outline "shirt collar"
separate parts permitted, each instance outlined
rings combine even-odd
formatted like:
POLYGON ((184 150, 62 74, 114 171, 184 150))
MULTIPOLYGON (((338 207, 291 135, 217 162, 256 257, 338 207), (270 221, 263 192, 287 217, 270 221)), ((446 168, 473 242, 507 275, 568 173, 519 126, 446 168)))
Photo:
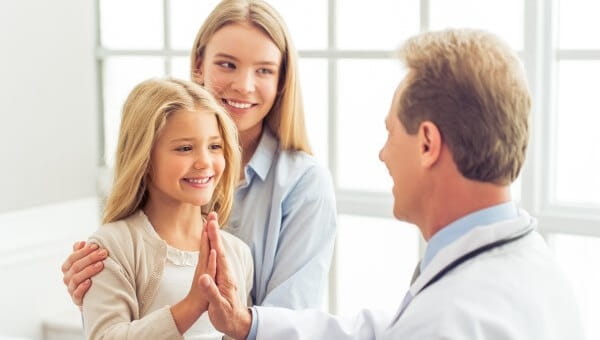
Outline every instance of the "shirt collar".
POLYGON ((479 210, 464 216, 446 226, 438 231, 429 241, 423 258, 420 264, 420 269, 422 273, 426 267, 439 251, 470 231, 478 227, 485 226, 505 220, 513 219, 518 217, 518 208, 514 202, 510 201, 479 210))
POLYGON ((252 173, 256 173, 263 182, 266 179, 272 164, 276 152, 278 147, 278 141, 273 135, 267 127, 264 127, 262 135, 258 145, 251 159, 245 168, 245 174, 248 183, 250 181, 252 173))

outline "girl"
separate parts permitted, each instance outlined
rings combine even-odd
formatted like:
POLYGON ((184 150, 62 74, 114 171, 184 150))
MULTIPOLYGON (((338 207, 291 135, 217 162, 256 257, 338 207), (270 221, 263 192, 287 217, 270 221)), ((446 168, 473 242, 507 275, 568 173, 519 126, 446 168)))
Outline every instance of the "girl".
MULTIPOLYGON (((83 313, 86 336, 92 339, 159 338, 219 339, 223 336, 212 327, 206 314, 201 316, 208 306, 197 284, 198 275, 206 273, 214 277, 216 273, 216 253, 210 250, 206 233, 203 229, 204 223, 217 223, 222 226, 228 219, 240 165, 240 153, 237 146, 237 134, 232 121, 209 93, 194 83, 172 79, 161 80, 157 79, 142 82, 130 94, 124 105, 116 161, 114 182, 103 216, 103 225, 89 240, 108 250, 110 256, 104 262, 105 269, 93 278, 93 283, 83 302, 83 313)), ((223 232, 222 236, 238 288, 239 299, 248 301, 252 283, 252 260, 248 246, 233 236, 223 232)))
MULTIPOLYGON (((191 78, 210 91, 226 109, 238 127, 243 169, 240 173, 240 183, 235 192, 232 214, 228 230, 249 245, 253 255, 255 272, 252 297, 255 304, 277 306, 297 309, 322 307, 335 236, 336 213, 333 187, 327 170, 318 164, 310 152, 304 121, 304 115, 297 72, 296 53, 282 19, 271 6, 260 0, 223 0, 208 17, 196 36, 191 55, 191 78)), ((92 266, 103 259, 103 251, 90 244, 78 243, 63 266, 64 280, 75 303, 80 305, 82 297, 91 284, 89 278, 102 269, 102 265, 92 266)))

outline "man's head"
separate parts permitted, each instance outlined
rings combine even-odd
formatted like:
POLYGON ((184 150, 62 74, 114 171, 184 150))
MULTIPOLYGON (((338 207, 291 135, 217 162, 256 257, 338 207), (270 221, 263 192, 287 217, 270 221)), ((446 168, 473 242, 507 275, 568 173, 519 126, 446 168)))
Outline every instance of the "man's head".
MULTIPOLYGON (((396 92, 390 113, 386 121, 390 135, 380 155, 394 179, 394 196, 397 204, 417 199, 420 182, 421 170, 434 166, 443 155, 440 151, 446 147, 459 173, 466 179, 505 187, 516 179, 523 164, 528 140, 528 123, 531 101, 523 69, 518 58, 505 43, 489 33, 471 30, 448 30, 421 34, 410 39, 401 47, 400 54, 409 71, 396 92), (393 131, 389 129, 395 124, 398 119, 396 130, 400 129, 401 137, 394 140, 393 131), (405 149, 411 141, 414 145, 412 154, 406 150, 398 153, 400 143, 405 149), (431 145, 438 149, 430 150, 431 145)), ((400 215, 395 207, 395 216, 400 215)))

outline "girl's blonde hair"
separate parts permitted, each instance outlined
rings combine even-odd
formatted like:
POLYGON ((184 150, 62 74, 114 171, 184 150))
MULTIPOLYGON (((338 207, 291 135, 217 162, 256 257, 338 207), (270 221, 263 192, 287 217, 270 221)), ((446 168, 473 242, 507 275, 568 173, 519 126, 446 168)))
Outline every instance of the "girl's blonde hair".
POLYGON ((224 157, 226 161, 225 169, 209 203, 202 207, 204 214, 214 210, 218 213, 219 223, 222 227, 227 222, 232 206, 233 194, 240 169, 240 152, 235 125, 222 106, 218 104, 211 94, 200 86, 188 81, 168 78, 146 80, 135 87, 128 97, 124 105, 117 150, 114 179, 111 192, 108 197, 103 216, 103 223, 110 223, 128 217, 143 206, 147 200, 147 191, 151 153, 156 140, 170 115, 180 110, 195 111, 215 115, 223 143, 224 157))
POLYGON ((282 56, 280 74, 278 82, 278 94, 273 106, 265 119, 267 125, 277 137, 283 150, 299 150, 311 153, 306 131, 303 105, 297 69, 297 55, 284 22, 280 15, 268 4, 261 0, 222 0, 209 15, 197 34, 191 53, 191 79, 198 79, 196 73, 202 62, 207 44, 212 37, 218 30, 227 25, 242 22, 249 23, 266 33, 281 52, 282 56))

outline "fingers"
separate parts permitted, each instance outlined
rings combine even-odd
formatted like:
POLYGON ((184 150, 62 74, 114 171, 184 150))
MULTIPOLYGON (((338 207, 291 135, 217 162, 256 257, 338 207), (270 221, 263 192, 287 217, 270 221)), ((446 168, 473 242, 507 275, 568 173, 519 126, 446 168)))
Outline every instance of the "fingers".
POLYGON ((61 268, 63 275, 70 271, 76 273, 82 270, 86 266, 90 263, 97 262, 92 259, 87 259, 88 256, 99 248, 98 244, 89 243, 79 249, 72 252, 67 259, 63 264, 61 268), (86 259, 86 261, 80 262, 82 259, 86 259))
POLYGON ((91 281, 92 280, 88 279, 83 282, 75 289, 71 295, 72 300, 77 306, 81 306, 82 304, 83 298, 88 289, 89 289, 91 285, 91 281))
POLYGON ((246 339, 250 328, 252 319, 249 311, 245 308, 241 307, 235 298, 230 299, 222 295, 219 289, 213 280, 207 275, 202 275, 200 279, 200 285, 209 304, 208 311, 209 317, 211 322, 216 329, 236 339, 246 339))
MULTIPOLYGON (((79 277, 83 276, 83 279, 89 278, 99 272, 102 268, 102 262, 108 255, 106 249, 99 249, 95 251, 90 253, 89 253, 72 264, 70 272, 72 278, 79 277)), ((80 280, 78 283, 83 280, 80 280)))
POLYGON ((103 260, 109 255, 105 249, 99 249, 98 244, 82 242, 76 242, 73 246, 73 251, 61 267, 63 274, 63 283, 67 286, 69 294, 76 305, 81 306, 83 297, 91 286, 91 282, 90 278, 100 272, 103 268, 103 260))
MULTIPOLYGON (((76 305, 81 306, 82 304, 83 298, 91 286, 91 279, 89 279, 103 270, 103 262, 99 261, 87 266, 79 272, 71 276, 67 284, 69 294, 70 294, 73 301, 76 305)), ((101 250, 99 252, 105 251, 106 250, 101 250)))
MULTIPOLYGON (((86 266, 80 271, 72 275, 70 281, 68 282, 69 292, 72 294, 77 288, 81 284, 86 280, 90 279, 92 277, 102 271, 103 267, 103 263, 102 260, 97 261, 97 262, 90 264, 86 266)), ((81 261, 84 259, 80 260, 81 261)))
POLYGON ((203 230, 201 236, 199 254, 199 261, 198 263, 202 266, 200 267, 205 268, 208 264, 210 248, 208 236, 205 230, 203 230))
POLYGON ((217 267, 221 269, 228 269, 227 261, 225 252, 224 248, 219 231, 216 213, 212 212, 208 216, 206 228, 210 244, 211 249, 215 249, 217 253, 217 267))
POLYGON ((76 251, 82 248, 86 245, 86 242, 84 241, 79 241, 74 243, 72 248, 74 252, 75 251, 76 251))
POLYGON ((61 268, 62 272, 65 273, 70 270, 73 263, 85 256, 96 249, 97 249, 97 245, 93 244, 87 244, 83 242, 76 242, 73 246, 73 251, 65 261, 61 268))
POLYGON ((217 264, 216 257, 217 259, 217 254, 215 250, 211 248, 208 260, 207 273, 213 278, 217 277, 216 276, 217 264))
POLYGON ((205 296, 209 303, 209 305, 213 305, 213 307, 220 306, 227 303, 227 302, 221 295, 215 283, 208 274, 203 274, 199 280, 200 284, 203 289, 205 296))

